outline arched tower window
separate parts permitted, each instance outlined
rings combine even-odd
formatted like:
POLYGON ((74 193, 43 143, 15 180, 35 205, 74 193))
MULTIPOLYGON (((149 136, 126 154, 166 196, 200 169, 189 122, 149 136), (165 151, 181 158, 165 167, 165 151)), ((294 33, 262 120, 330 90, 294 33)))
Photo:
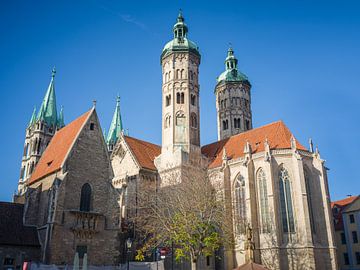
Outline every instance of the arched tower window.
POLYGON ((197 128, 198 124, 197 121, 197 117, 195 113, 191 113, 191 125, 193 128, 197 128))
POLYGON ((295 232, 295 228, 294 217, 292 201, 291 188, 290 177, 288 172, 285 168, 281 168, 279 172, 279 186, 280 206, 281 218, 282 220, 283 232, 288 233, 295 232))
POLYGON ((170 127, 171 117, 172 116, 168 115, 165 117, 165 124, 164 122, 165 128, 166 128, 170 127))
POLYGON ((182 111, 178 111, 180 112, 177 112, 176 117, 176 126, 185 126, 185 115, 182 111))
POLYGON ((41 139, 40 137, 38 142, 37 149, 37 154, 40 154, 41 146, 41 139))
POLYGON ((181 71, 181 79, 185 79, 185 71, 183 68, 181 71))
POLYGON ((87 183, 86 183, 82 186, 81 191, 80 207, 80 211, 89 212, 91 208, 91 199, 92 195, 91 186, 87 183))
POLYGON ((266 233, 270 231, 270 221, 269 210, 268 201, 267 184, 266 177, 265 173, 262 168, 260 168, 257 174, 258 187, 259 197, 260 212, 261 222, 261 232, 266 233))
POLYGON ((196 96, 192 94, 191 97, 191 105, 196 106, 196 96))
POLYGON ((172 105, 171 104, 171 95, 167 95, 169 96, 166 96, 166 106, 172 105))
POLYGON ((314 220, 313 206, 312 199, 311 184, 310 180, 311 181, 310 175, 307 170, 304 170, 305 182, 307 196, 308 208, 309 208, 310 222, 311 228, 313 233, 316 233, 316 230, 314 220))
POLYGON ((235 181, 235 187, 234 185, 235 191, 235 213, 237 228, 238 232, 242 234, 245 233, 246 223, 246 209, 245 188, 245 183, 244 178, 240 175, 238 175, 235 181))
POLYGON ((180 79, 180 71, 178 68, 176 71, 176 79, 180 79))
POLYGON ((183 104, 184 104, 184 93, 181 93, 180 98, 180 103, 183 104))

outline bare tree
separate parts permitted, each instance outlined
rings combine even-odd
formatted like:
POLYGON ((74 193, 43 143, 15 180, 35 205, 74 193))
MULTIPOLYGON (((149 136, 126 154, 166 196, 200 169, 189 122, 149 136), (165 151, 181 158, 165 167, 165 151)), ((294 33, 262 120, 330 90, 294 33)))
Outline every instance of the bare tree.
POLYGON ((192 269, 195 270, 198 259, 202 256, 210 256, 222 246, 232 245, 232 218, 225 209, 224 192, 209 181, 205 171, 197 170, 185 170, 174 172, 170 172, 163 180, 165 185, 154 187, 154 183, 143 183, 139 188, 137 194, 137 216, 133 218, 133 222, 136 223, 136 235, 138 236, 141 247, 137 251, 136 259, 143 260, 145 255, 156 247, 173 245, 175 248, 174 255, 177 260, 184 258, 191 260, 192 269))

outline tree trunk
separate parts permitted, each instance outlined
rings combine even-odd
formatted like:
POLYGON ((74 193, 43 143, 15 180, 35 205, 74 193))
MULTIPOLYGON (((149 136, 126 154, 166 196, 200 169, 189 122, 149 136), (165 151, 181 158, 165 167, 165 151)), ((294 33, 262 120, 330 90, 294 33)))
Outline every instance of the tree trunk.
POLYGON ((197 269, 197 265, 196 261, 193 261, 192 259, 191 264, 191 270, 196 270, 197 269))
POLYGON ((197 268, 197 256, 195 255, 191 255, 191 270, 196 270, 197 268))

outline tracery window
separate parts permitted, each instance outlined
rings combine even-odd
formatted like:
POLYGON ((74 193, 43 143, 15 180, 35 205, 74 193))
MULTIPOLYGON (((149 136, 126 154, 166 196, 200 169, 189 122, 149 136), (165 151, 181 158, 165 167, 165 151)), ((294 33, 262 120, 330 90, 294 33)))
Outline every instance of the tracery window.
POLYGON ((314 221, 314 217, 312 199, 311 186, 309 174, 306 169, 305 171, 304 169, 305 182, 307 197, 308 206, 309 210, 310 220, 311 228, 313 233, 316 233, 316 230, 314 221))
POLYGON ((295 232, 295 228, 294 217, 292 201, 291 188, 290 177, 288 172, 285 168, 281 168, 279 172, 279 186, 280 206, 281 218, 282 220, 283 232, 288 233, 295 232))
POLYGON ((257 174, 259 198, 261 223, 261 231, 264 233, 270 232, 270 223, 269 208, 268 201, 267 184, 266 177, 265 173, 262 168, 260 168, 257 174))
POLYGON ((245 233, 246 223, 246 209, 245 188, 245 183, 244 178, 240 175, 238 175, 235 181, 235 214, 238 232, 242 234, 245 233))
POLYGON ((80 211, 89 212, 91 208, 91 199, 92 195, 91 186, 87 183, 86 183, 82 186, 81 190, 80 207, 80 211))

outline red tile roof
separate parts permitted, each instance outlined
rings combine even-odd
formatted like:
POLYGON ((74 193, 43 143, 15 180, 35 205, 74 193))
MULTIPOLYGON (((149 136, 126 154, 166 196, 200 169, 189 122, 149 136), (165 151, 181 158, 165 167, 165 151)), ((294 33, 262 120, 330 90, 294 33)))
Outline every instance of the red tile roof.
POLYGON ((30 178, 29 184, 31 184, 50 174, 60 170, 68 154, 71 149, 74 142, 86 121, 93 110, 92 108, 91 110, 85 113, 78 118, 67 125, 58 131, 57 131, 44 152, 35 168, 35 169, 30 178))
POLYGON ((344 199, 332 202, 331 201, 332 214, 333 212, 335 231, 342 230, 344 229, 344 227, 342 215, 343 211, 346 207, 347 206, 352 203, 357 199, 360 197, 360 196, 351 196, 344 199))
MULTIPOLYGON (((222 153, 225 147, 227 155, 230 159, 235 159, 244 156, 244 147, 247 141, 251 144, 252 154, 264 151, 264 141, 267 139, 271 149, 286 149, 291 148, 291 140, 292 134, 285 124, 281 121, 277 121, 261 127, 257 128, 235 135, 223 140, 203 146, 201 152, 211 160, 208 168, 213 168, 221 166, 222 162, 222 153)), ((301 150, 305 150, 307 149, 296 140, 297 149, 301 150)))
POLYGON ((350 204, 358 198, 360 197, 358 196, 352 196, 348 197, 344 199, 332 202, 331 201, 331 205, 332 209, 336 204, 339 207, 344 207, 350 204))
POLYGON ((139 164, 142 168, 144 168, 152 170, 157 170, 154 163, 154 159, 161 154, 161 146, 157 145, 128 136, 124 136, 125 140, 127 144, 130 148, 132 152, 135 156, 139 164))

